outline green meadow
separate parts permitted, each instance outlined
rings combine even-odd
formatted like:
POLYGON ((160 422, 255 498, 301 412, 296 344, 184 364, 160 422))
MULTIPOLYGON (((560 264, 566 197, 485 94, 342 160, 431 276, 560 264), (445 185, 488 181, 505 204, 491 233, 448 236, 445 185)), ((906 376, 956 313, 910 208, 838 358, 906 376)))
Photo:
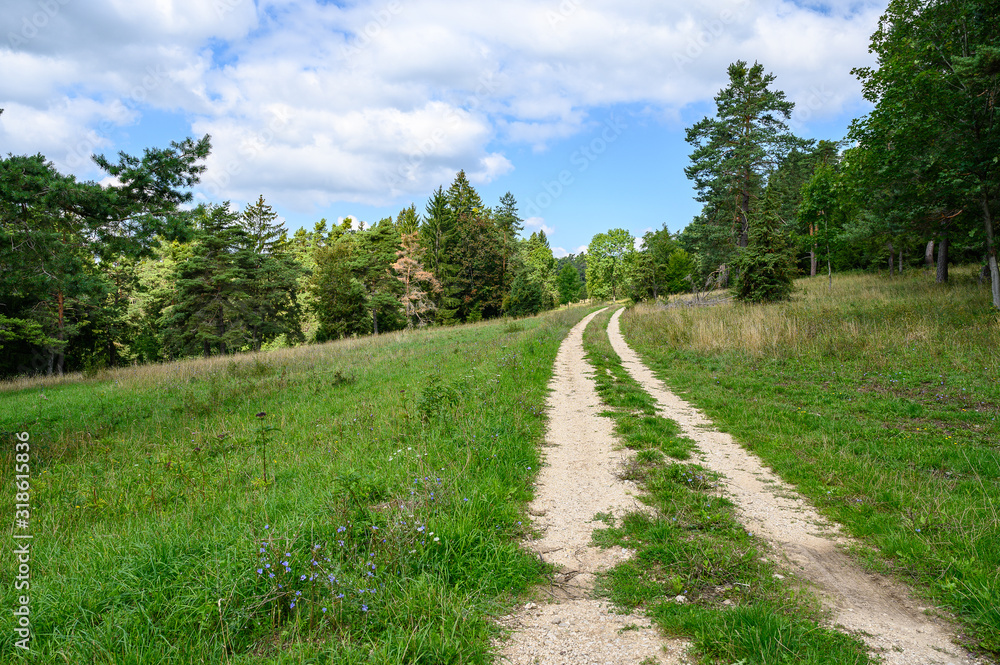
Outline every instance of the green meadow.
MULTIPOLYGON (((30 434, 31 517, 30 591, 14 591, 17 562, 9 546, 0 553, 1 606, 14 609, 20 594, 29 593, 32 633, 30 653, 17 648, 12 612, 0 615, 0 661, 33 663, 479 663, 491 662, 491 639, 499 635, 493 619, 546 574, 541 562, 518 545, 528 527, 525 515, 545 427, 544 402, 556 352, 567 331, 590 310, 576 307, 541 317, 385 335, 257 354, 142 367, 56 381, 26 380, 5 385, 0 393, 3 479, 15 477, 14 431, 30 434)), ((14 516, 14 485, 5 481, 0 514, 14 516)))
MULTIPOLYGON (((10 534, 30 533, 31 652, 18 649, 13 613, 0 614, 0 661, 18 663, 490 663, 501 632, 494 621, 552 573, 519 544, 530 528, 526 516, 546 425, 544 405, 556 352, 569 329, 595 308, 576 307, 532 318, 399 333, 305 347, 43 379, 25 379, 0 385, 3 478, 18 474, 13 432, 30 434, 30 520, 10 534)), ((859 540, 858 563, 900 577, 935 606, 958 617, 966 644, 992 654, 1000 653, 1000 518, 1000 385, 1000 322, 970 273, 943 287, 917 272, 892 280, 859 274, 800 281, 793 301, 779 305, 637 306, 622 316, 624 336, 666 383, 728 431, 859 540)), ((816 598, 779 573, 767 544, 741 527, 711 474, 693 462, 692 445, 671 421, 656 416, 651 398, 624 372, 606 337, 609 310, 589 324, 583 342, 620 442, 637 453, 622 475, 639 483, 660 515, 607 519, 595 542, 636 548, 637 556, 605 575, 598 590, 626 611, 647 612, 666 633, 688 637, 704 663, 867 663, 868 657, 858 639, 827 629, 816 598)), ((7 546, 0 553, 3 607, 18 607, 17 555, 7 546)), ((15 516, 13 483, 5 481, 0 514, 15 516)))

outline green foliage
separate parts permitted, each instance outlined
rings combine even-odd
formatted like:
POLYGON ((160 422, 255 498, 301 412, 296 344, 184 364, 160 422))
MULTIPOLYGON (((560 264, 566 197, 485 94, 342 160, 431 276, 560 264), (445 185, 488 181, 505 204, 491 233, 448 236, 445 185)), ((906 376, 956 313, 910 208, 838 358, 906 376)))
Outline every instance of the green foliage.
POLYGON ((332 244, 321 248, 315 254, 316 268, 313 274, 310 289, 318 324, 315 340, 319 342, 368 333, 370 329, 369 316, 364 285, 355 277, 352 268, 357 250, 353 235, 345 235, 332 244))
POLYGON ((587 250, 586 282, 590 297, 597 299, 617 299, 622 291, 622 287, 626 278, 626 270, 630 260, 635 251, 634 239, 626 229, 617 228, 594 236, 587 250))
POLYGON ((698 279, 696 263, 664 225, 660 230, 647 232, 644 236, 641 251, 633 255, 628 293, 631 299, 636 302, 647 299, 656 299, 662 296, 689 291, 693 282, 698 279))
POLYGON ((738 274, 734 288, 734 295, 737 300, 749 303, 767 303, 788 300, 791 296, 796 271, 793 261, 793 246, 781 226, 774 208, 774 198, 769 191, 763 203, 763 209, 751 227, 749 245, 739 253, 734 264, 738 274))
POLYGON ((95 161, 116 183, 105 186, 61 174, 42 156, 10 156, 0 161, 0 290, 6 317, 40 325, 42 336, 21 334, 0 365, 0 374, 25 373, 58 373, 95 362, 118 362, 118 348, 131 332, 123 317, 135 279, 119 269, 133 259, 150 254, 160 237, 186 237, 189 217, 177 207, 192 198, 188 188, 197 182, 210 147, 207 136, 199 141, 187 140, 166 149, 147 149, 141 159, 121 152, 117 165, 100 155, 95 161))
POLYGON ((520 273, 514 280, 509 294, 505 303, 505 311, 509 316, 518 317, 537 314, 547 308, 546 304, 550 302, 550 297, 541 284, 526 271, 520 273))
POLYGON ((557 275, 557 285, 559 293, 559 302, 563 305, 569 304, 577 301, 583 285, 576 267, 567 261, 557 275))
MULTIPOLYGON (((997 267, 994 227, 1000 178, 1000 123, 995 110, 995 100, 1000 88, 1000 76, 995 65, 1000 47, 1000 29, 994 19, 995 4, 985 0, 892 0, 872 37, 870 50, 878 55, 878 66, 853 70, 864 85, 864 95, 876 108, 852 124, 850 137, 865 155, 856 161, 863 170, 862 183, 867 206, 882 220, 876 229, 893 240, 917 233, 924 238, 936 236, 945 249, 942 258, 946 269, 949 242, 970 233, 973 220, 978 218, 984 232, 977 243, 980 256, 985 254, 991 274, 993 307, 1000 308, 1000 271, 997 267)), ((946 280, 946 270, 940 270, 940 279, 946 280)))

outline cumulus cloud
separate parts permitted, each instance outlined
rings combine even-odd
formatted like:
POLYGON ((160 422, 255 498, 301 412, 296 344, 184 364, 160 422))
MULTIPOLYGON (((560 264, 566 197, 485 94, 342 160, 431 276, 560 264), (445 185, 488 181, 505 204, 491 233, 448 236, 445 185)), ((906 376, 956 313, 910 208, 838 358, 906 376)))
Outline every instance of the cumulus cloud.
POLYGON ((557 230, 546 225, 543 217, 531 217, 524 220, 523 224, 526 231, 536 232, 540 231, 544 232, 547 237, 551 237, 557 230))
POLYGON ((81 154, 109 149, 111 130, 138 122, 148 109, 175 113, 188 120, 193 134, 211 133, 214 145, 203 189, 213 197, 250 200, 265 189, 275 201, 301 211, 339 201, 379 204, 427 192, 464 169, 475 184, 487 183, 514 170, 511 152, 520 145, 540 151, 552 142, 584 132, 616 105, 637 104, 667 118, 689 104, 708 101, 726 84, 726 65, 737 59, 758 60, 778 76, 776 85, 798 104, 797 127, 834 115, 859 99, 859 87, 848 70, 871 61, 865 47, 884 3, 871 0, 830 0, 815 6, 787 0, 707 0, 698 3, 655 0, 597 0, 538 3, 533 0, 484 0, 473 5, 444 0, 361 0, 346 6, 285 0, 176 0, 159 2, 10 0, 0 20, 0 64, 6 75, 0 137, 5 152, 42 152, 78 171, 81 154))

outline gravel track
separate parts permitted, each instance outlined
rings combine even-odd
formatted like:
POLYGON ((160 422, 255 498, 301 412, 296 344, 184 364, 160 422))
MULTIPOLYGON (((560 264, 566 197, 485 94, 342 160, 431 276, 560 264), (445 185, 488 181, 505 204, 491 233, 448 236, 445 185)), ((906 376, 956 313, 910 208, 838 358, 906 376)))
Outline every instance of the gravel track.
POLYGON ((594 519, 598 512, 618 517, 635 510, 649 510, 635 499, 640 490, 632 483, 620 480, 615 473, 627 459, 627 452, 616 448, 612 419, 597 415, 604 410, 584 356, 582 337, 584 328, 599 312, 592 313, 573 328, 560 346, 547 405, 550 425, 546 440, 545 463, 539 474, 535 498, 530 507, 534 527, 542 536, 528 543, 545 561, 558 566, 554 584, 547 590, 548 602, 529 603, 513 615, 501 618, 501 624, 513 631, 510 639, 501 645, 501 662, 521 665, 634 665, 653 662, 668 665, 684 663, 685 642, 664 640, 645 616, 615 614, 609 602, 592 599, 595 573, 606 570, 635 554, 620 547, 603 549, 591 546, 591 532, 602 524, 594 519))
POLYGON ((944 621, 926 614, 927 608, 913 598, 908 589, 891 579, 864 571, 844 553, 844 546, 851 542, 790 486, 761 464, 760 460, 734 442, 730 435, 718 431, 702 413, 674 394, 645 366, 621 336, 619 319, 624 310, 618 310, 611 318, 608 331, 612 346, 630 375, 658 402, 659 414, 676 422, 686 436, 696 442, 703 466, 722 474, 724 492, 736 503, 738 516, 747 529, 764 537, 782 554, 787 568, 815 589, 837 625, 858 634, 887 665, 971 664, 981 662, 955 644, 953 628, 944 621))

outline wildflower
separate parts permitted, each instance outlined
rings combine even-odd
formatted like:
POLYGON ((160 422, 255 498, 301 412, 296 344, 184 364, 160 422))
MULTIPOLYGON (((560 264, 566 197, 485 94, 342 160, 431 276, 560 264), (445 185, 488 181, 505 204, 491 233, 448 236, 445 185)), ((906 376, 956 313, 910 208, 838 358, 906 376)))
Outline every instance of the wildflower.
POLYGON ((257 571, 258 574, 263 574, 263 569, 258 568, 257 571))
POLYGON ((364 604, 362 606, 362 611, 364 612, 368 612, 368 606, 364 604))

